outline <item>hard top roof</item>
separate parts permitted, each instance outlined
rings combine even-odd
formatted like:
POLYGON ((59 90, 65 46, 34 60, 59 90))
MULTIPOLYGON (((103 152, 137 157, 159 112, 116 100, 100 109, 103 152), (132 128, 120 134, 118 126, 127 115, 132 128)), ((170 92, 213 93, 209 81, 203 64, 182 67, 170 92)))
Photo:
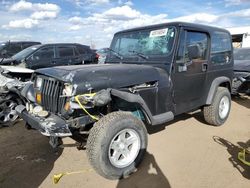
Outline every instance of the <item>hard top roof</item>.
POLYGON ((90 48, 90 46, 77 43, 46 43, 48 44, 43 44, 39 45, 39 47, 50 46, 56 45, 56 46, 60 45, 64 46, 68 46, 77 45, 85 47, 90 48))
POLYGON ((172 26, 181 27, 181 26, 193 28, 200 29, 200 30, 209 32, 218 31, 226 32, 230 34, 228 30, 222 28, 211 26, 200 24, 191 23, 185 22, 170 22, 166 23, 158 24, 146 26, 134 28, 129 29, 117 32, 116 34, 128 32, 139 30, 154 28, 168 26, 172 26))

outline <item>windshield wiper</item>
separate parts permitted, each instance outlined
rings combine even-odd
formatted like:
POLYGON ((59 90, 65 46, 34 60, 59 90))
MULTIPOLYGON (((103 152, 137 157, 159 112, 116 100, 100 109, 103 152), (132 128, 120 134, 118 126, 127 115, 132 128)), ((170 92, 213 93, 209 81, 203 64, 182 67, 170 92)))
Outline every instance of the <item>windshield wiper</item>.
POLYGON ((113 52, 113 54, 117 57, 122 60, 123 58, 123 56, 114 50, 110 48, 106 48, 111 52, 113 52))
POLYGON ((133 51, 128 51, 130 52, 137 55, 138 56, 143 58, 144 59, 149 59, 149 57, 144 54, 143 53, 132 50, 133 51))

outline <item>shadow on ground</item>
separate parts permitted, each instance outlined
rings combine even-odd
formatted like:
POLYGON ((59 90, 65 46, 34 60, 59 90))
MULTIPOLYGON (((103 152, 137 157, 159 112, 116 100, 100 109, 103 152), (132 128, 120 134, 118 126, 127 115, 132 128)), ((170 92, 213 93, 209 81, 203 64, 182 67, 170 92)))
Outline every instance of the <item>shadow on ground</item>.
POLYGON ((238 96, 234 96, 233 95, 232 100, 238 104, 247 108, 250 109, 250 97, 248 96, 240 95, 238 96))
POLYGON ((48 138, 42 135, 36 131, 31 130, 29 131, 24 128, 24 123, 20 122, 14 126, 0 129, 0 170, 0 187, 8 188, 9 187, 16 187, 23 188, 21 187, 37 188, 44 180, 52 170, 55 162, 61 154, 63 150, 61 149, 54 151, 50 146, 48 142, 48 138))
POLYGON ((238 146, 224 139, 217 136, 213 136, 214 141, 219 144, 226 148, 228 153, 230 154, 230 158, 228 159, 235 169, 236 168, 242 175, 242 176, 250 180, 250 167, 244 164, 240 161, 238 159, 238 154, 242 149, 243 148, 250 148, 250 140, 244 143, 245 142, 237 142, 238 146))
POLYGON ((137 172, 133 174, 127 178, 119 181, 116 188, 169 188, 171 187, 168 180, 165 176, 160 168, 157 163, 153 155, 147 152, 144 159, 137 172))

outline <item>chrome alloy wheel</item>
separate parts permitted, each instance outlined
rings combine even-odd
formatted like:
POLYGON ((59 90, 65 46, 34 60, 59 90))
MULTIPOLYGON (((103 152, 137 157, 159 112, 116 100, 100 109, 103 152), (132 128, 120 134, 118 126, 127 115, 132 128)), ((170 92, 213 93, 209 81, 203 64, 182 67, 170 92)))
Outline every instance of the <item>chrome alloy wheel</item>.
POLYGON ((17 112, 16 114, 15 108, 17 105, 18 104, 14 101, 10 100, 5 100, 0 103, 0 124, 7 124, 11 122, 14 122, 18 117, 17 112))
POLYGON ((141 145, 141 141, 139 136, 137 132, 135 130, 131 129, 124 129, 119 132, 115 135, 111 141, 109 148, 109 159, 112 165, 118 168, 123 168, 128 166, 133 163, 136 158, 137 157, 140 150, 141 145))
POLYGON ((230 102, 228 97, 226 96, 225 96, 221 98, 219 105, 219 115, 221 119, 227 118, 226 117, 228 114, 230 106, 230 102))

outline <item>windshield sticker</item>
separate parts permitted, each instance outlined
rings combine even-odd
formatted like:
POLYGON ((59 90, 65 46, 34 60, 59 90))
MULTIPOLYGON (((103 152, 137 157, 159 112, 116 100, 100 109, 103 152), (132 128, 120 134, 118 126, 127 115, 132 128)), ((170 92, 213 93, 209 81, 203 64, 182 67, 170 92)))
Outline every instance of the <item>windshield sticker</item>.
POLYGON ((166 36, 167 32, 168 32, 168 28, 163 29, 155 30, 154 30, 150 32, 150 36, 148 37, 157 37, 166 36))

